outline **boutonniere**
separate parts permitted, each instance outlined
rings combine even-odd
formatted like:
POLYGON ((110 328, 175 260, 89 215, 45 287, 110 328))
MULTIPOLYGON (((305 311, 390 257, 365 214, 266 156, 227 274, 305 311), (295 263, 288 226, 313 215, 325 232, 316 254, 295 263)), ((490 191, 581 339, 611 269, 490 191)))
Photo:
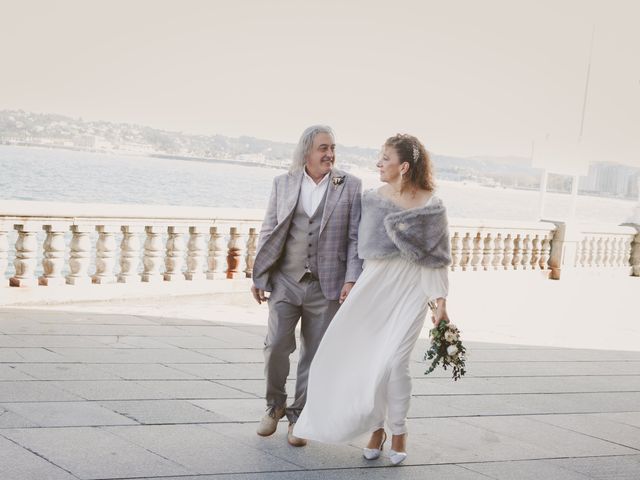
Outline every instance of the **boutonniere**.
POLYGON ((336 190, 338 186, 344 183, 345 177, 346 176, 336 176, 332 177, 332 182, 334 189, 335 190, 336 190))

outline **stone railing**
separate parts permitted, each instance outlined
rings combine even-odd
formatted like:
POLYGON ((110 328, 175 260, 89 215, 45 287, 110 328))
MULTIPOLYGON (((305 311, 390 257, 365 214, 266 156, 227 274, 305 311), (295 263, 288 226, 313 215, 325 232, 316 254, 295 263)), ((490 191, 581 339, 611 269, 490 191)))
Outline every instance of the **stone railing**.
POLYGON ((43 204, 39 202, 5 202, 0 209, 0 278, 5 278, 9 260, 13 262, 15 270, 8 280, 10 286, 43 286, 149 282, 147 283, 243 278, 250 277, 257 244, 258 230, 264 212, 257 210, 144 206, 126 205, 99 205, 43 204), (14 229, 16 233, 15 250, 10 250, 9 236, 14 229), (36 273, 41 265, 40 276, 36 273))
MULTIPOLYGON (((34 202, 1 202, 0 207, 0 279, 5 279, 5 286, 19 287, 130 283, 189 282, 223 279, 250 278, 263 211, 257 210, 129 205, 81 205, 34 202), (9 273, 11 264, 15 272, 9 273)), ((618 270, 640 277, 640 234, 635 226, 571 228, 561 222, 510 222, 450 219, 452 271, 541 271, 550 278, 559 279, 561 270, 618 270)))
POLYGON ((570 225, 560 222, 556 222, 556 229, 552 243, 552 254, 549 260, 551 271, 551 278, 559 279, 562 270, 577 272, 599 271, 606 270, 640 276, 640 225, 625 225, 616 227, 591 225, 585 226, 570 225))
POLYGON ((551 242, 555 229, 555 225, 544 222, 535 222, 531 223, 519 222, 482 221, 465 219, 450 219, 450 226, 452 262, 451 271, 547 270, 551 247, 551 242))

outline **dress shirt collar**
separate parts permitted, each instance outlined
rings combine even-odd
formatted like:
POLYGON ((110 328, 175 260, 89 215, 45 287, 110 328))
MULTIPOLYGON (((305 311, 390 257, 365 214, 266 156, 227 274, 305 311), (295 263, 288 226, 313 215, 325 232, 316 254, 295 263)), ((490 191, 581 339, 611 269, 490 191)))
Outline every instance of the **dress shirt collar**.
POLYGON ((319 187, 323 185, 326 181, 327 182, 330 176, 331 172, 329 172, 323 177, 321 181, 316 184, 315 180, 307 173, 306 167, 305 166, 303 170, 304 174, 304 178, 308 181, 315 186, 319 187))

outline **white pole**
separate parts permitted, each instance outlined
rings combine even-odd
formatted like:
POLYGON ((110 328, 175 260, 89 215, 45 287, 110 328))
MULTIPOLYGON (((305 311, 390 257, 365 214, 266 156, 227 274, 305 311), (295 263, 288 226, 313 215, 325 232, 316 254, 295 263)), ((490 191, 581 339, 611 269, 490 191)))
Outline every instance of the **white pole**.
POLYGON ((546 169, 543 169, 540 180, 539 201, 539 218, 540 220, 544 219, 544 210, 546 195, 547 187, 547 183, 548 173, 546 169))
POLYGON ((571 202, 569 218, 569 221, 573 222, 575 218, 577 200, 578 196, 578 188, 579 176, 575 174, 572 179, 571 202))

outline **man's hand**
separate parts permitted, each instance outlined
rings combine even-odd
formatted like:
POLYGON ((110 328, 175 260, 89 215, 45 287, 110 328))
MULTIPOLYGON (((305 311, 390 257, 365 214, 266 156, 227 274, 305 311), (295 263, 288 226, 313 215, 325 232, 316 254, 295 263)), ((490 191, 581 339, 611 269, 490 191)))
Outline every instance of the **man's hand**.
POLYGON ((346 282, 342 288, 339 299, 339 303, 342 304, 346 299, 354 285, 354 282, 346 282))
POLYGON ((265 290, 259 289, 254 285, 252 285, 251 288, 251 292, 253 296, 253 297, 257 302, 259 304, 268 300, 268 298, 265 294, 265 290))

